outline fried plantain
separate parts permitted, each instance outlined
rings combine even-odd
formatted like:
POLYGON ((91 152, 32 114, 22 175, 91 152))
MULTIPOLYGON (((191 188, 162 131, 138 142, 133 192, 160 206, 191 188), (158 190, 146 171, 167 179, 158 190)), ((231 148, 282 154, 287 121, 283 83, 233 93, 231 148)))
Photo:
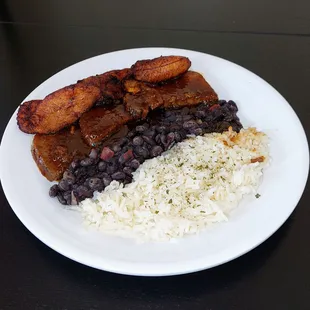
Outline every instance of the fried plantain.
POLYGON ((18 111, 17 120, 18 126, 23 132, 31 134, 39 133, 44 134, 56 132, 78 120, 82 114, 91 108, 98 99, 99 101, 101 94, 100 89, 94 85, 81 81, 75 84, 65 87, 50 94, 41 101, 37 100, 23 103, 18 111))
POLYGON ((131 67, 133 76, 137 80, 150 83, 157 83, 171 79, 176 77, 186 72, 190 68, 191 64, 190 60, 186 57, 178 56, 163 56, 149 60, 144 60, 138 61, 131 67))
POLYGON ((78 120, 82 114, 91 108, 98 102, 108 102, 121 99, 124 95, 124 91, 122 85, 122 81, 130 72, 129 68, 121 70, 115 70, 99 75, 89 77, 79 81, 75 84, 65 87, 54 92, 49 95, 42 100, 36 100, 25 102, 20 106, 17 117, 17 122, 19 127, 23 132, 31 134, 39 133, 44 134, 56 132, 78 120))

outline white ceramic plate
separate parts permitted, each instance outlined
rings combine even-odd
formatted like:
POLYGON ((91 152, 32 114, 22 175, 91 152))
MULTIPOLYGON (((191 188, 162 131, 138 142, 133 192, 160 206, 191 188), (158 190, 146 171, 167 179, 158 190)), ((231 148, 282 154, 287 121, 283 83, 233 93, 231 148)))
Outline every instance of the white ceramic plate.
POLYGON ((263 182, 259 190, 261 197, 257 199, 251 197, 242 202, 239 208, 231 214, 230 219, 227 223, 219 224, 197 236, 186 237, 173 243, 149 244, 136 244, 133 240, 110 236, 94 231, 88 231, 82 225, 79 213, 64 209, 57 200, 49 198, 48 193, 50 184, 39 172, 31 156, 30 149, 33 136, 21 133, 16 124, 16 111, 9 122, 2 140, 0 154, 0 173, 3 189, 12 208, 20 220, 34 235, 51 248, 67 257, 86 265, 111 272, 134 275, 152 276, 175 275, 207 269, 229 261, 249 251, 264 241, 276 231, 290 215, 299 201, 305 186, 309 167, 309 155, 306 137, 300 122, 291 107, 277 91, 259 77, 239 66, 225 60, 209 55, 197 52, 178 49, 162 48, 142 48, 115 52, 98 56, 78 63, 54 75, 34 90, 25 100, 42 98, 51 92, 85 77, 111 70, 130 66, 137 60, 157 57, 161 55, 183 55, 189 57, 193 63, 191 69, 201 72, 216 91, 221 99, 233 99, 240 109, 239 116, 244 126, 255 126, 268 134, 271 140, 271 148, 272 164, 265 173, 263 182))

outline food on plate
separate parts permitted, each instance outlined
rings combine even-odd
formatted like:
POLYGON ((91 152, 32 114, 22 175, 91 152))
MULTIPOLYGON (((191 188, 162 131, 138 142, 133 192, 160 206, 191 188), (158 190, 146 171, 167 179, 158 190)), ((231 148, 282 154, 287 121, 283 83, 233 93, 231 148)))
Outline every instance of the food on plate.
POLYGON ((57 133, 48 135, 40 134, 36 134, 34 137, 31 150, 35 161, 42 174, 50 181, 58 180, 62 178, 63 174, 74 158, 84 158, 89 155, 91 148, 83 141, 79 128, 72 126, 71 128, 65 129, 57 133))
POLYGON ((188 58, 180 56, 164 56, 153 59, 137 61, 131 68, 110 71, 83 79, 74 84, 55 91, 41 100, 34 100, 23 103, 18 110, 17 121, 19 128, 26 133, 35 134, 31 149, 33 157, 41 173, 50 181, 59 181, 50 187, 49 195, 64 205, 79 205, 87 224, 114 234, 149 240, 165 240, 199 232, 209 224, 227 220, 228 212, 236 207, 245 194, 255 194, 260 183, 263 172, 269 161, 268 139, 266 135, 253 128, 244 129, 237 115, 238 109, 234 101, 219 100, 218 95, 200 73, 189 70, 191 63, 188 58))
POLYGON ((178 56, 162 56, 157 58, 146 60, 142 60, 138 61, 131 67, 134 78, 139 81, 147 82, 152 83, 156 83, 168 80, 176 77, 186 72, 190 68, 191 64, 190 60, 186 57, 178 56))
POLYGON ((118 106, 106 107, 97 107, 83 114, 79 121, 80 126, 83 138, 90 146, 95 146, 114 133, 121 127, 133 119, 133 118, 125 109, 123 105, 116 105, 118 106))
POLYGON ((93 199, 87 199, 81 202, 81 209, 86 223, 103 231, 118 235, 146 240, 160 241, 197 233, 210 224, 227 221, 229 212, 236 207, 244 195, 251 194, 255 195, 262 178, 263 170, 268 163, 268 139, 266 135, 253 128, 243 129, 238 133, 230 129, 224 133, 212 133, 190 138, 158 157, 145 161, 133 174, 133 182, 125 186, 116 179, 100 193, 96 193, 93 199), (252 162, 256 157, 264 160, 252 162))
POLYGON ((94 76, 81 80, 76 83, 58 90, 46 96, 43 100, 34 100, 23 103, 18 110, 17 121, 19 127, 23 132, 31 134, 39 133, 43 134, 54 133, 74 123, 80 118, 82 114, 90 109, 97 103, 106 103, 111 101, 120 100, 124 95, 124 91, 122 85, 122 80, 130 73, 128 69, 110 71, 100 75, 94 76))
POLYGON ((145 118, 150 111, 162 106, 166 108, 177 108, 185 106, 193 106, 203 102, 206 103, 213 103, 218 100, 218 96, 212 88, 203 77, 201 74, 193 71, 188 71, 178 78, 158 85, 152 85, 132 80, 126 80, 124 86, 129 93, 126 94, 124 98, 124 103, 128 111, 136 118, 145 118))
POLYGON ((33 134, 38 133, 43 134, 50 133, 54 133, 73 123, 79 119, 81 115, 92 107, 100 98, 100 89, 92 84, 81 81, 76 84, 65 87, 52 93, 40 101, 37 100, 23 103, 18 111, 17 120, 18 126, 23 132, 33 134))
POLYGON ((126 68, 125 69, 119 70, 114 70, 95 76, 98 78, 99 82, 99 86, 101 91, 102 97, 99 102, 105 104, 110 103, 114 104, 117 101, 122 99, 125 93, 124 89, 122 84, 125 79, 131 75, 131 73, 130 69, 126 68))
POLYGON ((60 202, 64 204, 75 204, 80 202, 86 198, 92 197, 95 191, 102 191, 113 179, 128 185, 132 180, 132 173, 146 160, 160 155, 165 151, 170 149, 179 142, 184 140, 190 135, 198 136, 206 133, 215 132, 222 132, 231 127, 237 132, 242 128, 242 126, 236 113, 238 110, 236 104, 232 101, 219 101, 218 104, 212 105, 201 104, 193 108, 184 107, 179 109, 167 110, 156 110, 150 113, 147 119, 139 123, 128 124, 129 128, 110 141, 105 141, 104 145, 93 150, 89 156, 79 160, 74 160, 58 184, 53 185, 50 192, 51 197, 57 197, 60 202))

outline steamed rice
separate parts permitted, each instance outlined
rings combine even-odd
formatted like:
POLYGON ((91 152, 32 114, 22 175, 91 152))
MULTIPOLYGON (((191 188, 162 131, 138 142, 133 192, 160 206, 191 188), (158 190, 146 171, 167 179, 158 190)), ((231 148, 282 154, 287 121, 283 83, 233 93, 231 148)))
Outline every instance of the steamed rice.
POLYGON ((227 221, 229 212, 236 207, 244 195, 256 194, 263 174, 263 169, 268 163, 268 137, 263 133, 258 131, 254 128, 248 128, 236 133, 231 130, 221 134, 215 133, 190 138, 178 144, 161 156, 148 160, 141 165, 137 171, 133 173, 133 182, 125 186, 114 180, 102 193, 95 193, 94 198, 84 200, 81 204, 81 210, 86 224, 107 232, 119 235, 133 237, 138 239, 160 241, 197 233, 210 224, 227 221))

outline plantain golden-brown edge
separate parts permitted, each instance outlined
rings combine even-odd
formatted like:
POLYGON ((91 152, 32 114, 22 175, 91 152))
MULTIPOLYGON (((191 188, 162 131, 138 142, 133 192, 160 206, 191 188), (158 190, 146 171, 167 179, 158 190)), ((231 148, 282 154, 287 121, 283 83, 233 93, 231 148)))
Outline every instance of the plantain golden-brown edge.
POLYGON ((144 60, 138 61, 131 67, 133 76, 136 80, 151 83, 157 83, 165 81, 176 77, 184 73, 189 69, 191 65, 191 61, 187 57, 179 56, 163 56, 149 60, 144 60))
POLYGON ((34 134, 35 133, 47 134, 56 132, 65 127, 75 122, 86 111, 91 108, 100 97, 100 88, 90 84, 84 84, 82 81, 77 83, 60 89, 50 94, 41 101, 35 101, 25 102, 19 109, 17 117, 17 122, 20 129, 26 133, 34 134))
POLYGON ((42 100, 35 100, 26 102, 21 105, 18 111, 17 118, 17 123, 21 131, 30 134, 34 134, 38 133, 43 134, 54 133, 77 121, 83 113, 89 110, 97 101, 104 101, 108 99, 116 100, 121 99, 124 95, 122 84, 122 80, 130 74, 130 69, 127 68, 122 70, 113 70, 100 75, 89 77, 79 81, 75 84, 67 86, 52 93, 47 96, 42 100))

